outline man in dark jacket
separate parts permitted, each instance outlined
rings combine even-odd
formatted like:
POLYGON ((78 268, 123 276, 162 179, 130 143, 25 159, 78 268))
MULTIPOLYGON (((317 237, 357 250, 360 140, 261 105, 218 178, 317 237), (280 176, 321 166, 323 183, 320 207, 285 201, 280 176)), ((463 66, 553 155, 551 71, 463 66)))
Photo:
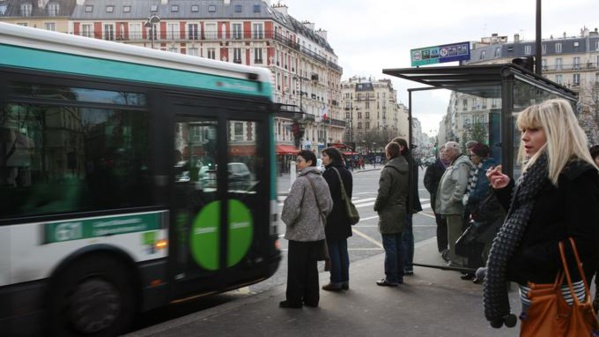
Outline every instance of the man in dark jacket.
POLYGON ((374 206, 374 209, 379 215, 378 227, 382 237, 385 254, 385 277, 375 283, 380 286, 389 286, 394 287, 403 282, 404 268, 404 264, 402 244, 402 233, 405 227, 406 213, 406 208, 408 193, 408 179, 409 173, 408 165, 404 158, 400 155, 400 150, 397 143, 392 142, 386 145, 385 151, 388 161, 381 171, 377 196, 374 206))
POLYGON ((404 275, 413 275, 414 242, 414 238, 412 224, 412 220, 413 214, 422 211, 418 190, 418 171, 419 167, 415 162, 412 156, 407 142, 405 138, 396 137, 391 141, 397 143, 400 147, 400 152, 408 164, 409 172, 409 177, 408 184, 409 192, 406 206, 407 210, 406 215, 406 224, 403 235, 404 263, 404 275))
POLYGON ((434 213, 437 226, 436 234, 437 238, 438 250, 447 261, 448 240, 447 237, 447 223, 444 217, 436 212, 436 195, 439 183, 449 163, 444 154, 445 147, 443 144, 439 150, 439 156, 435 162, 426 169, 424 177, 424 185, 430 195, 431 206, 434 213))

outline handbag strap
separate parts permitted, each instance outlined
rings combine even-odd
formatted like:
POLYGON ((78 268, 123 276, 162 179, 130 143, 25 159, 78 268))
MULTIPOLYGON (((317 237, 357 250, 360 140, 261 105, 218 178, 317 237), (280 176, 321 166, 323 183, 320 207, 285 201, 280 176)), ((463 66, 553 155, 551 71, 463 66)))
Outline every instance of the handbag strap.
POLYGON ((343 181, 339 172, 335 167, 332 167, 332 169, 336 172, 339 179, 341 188, 341 192, 342 200, 347 200, 348 198, 346 190, 345 190, 343 181))
POLYGON ((323 218, 323 220, 326 226, 326 217, 323 213, 318 200, 317 193, 316 195, 314 184, 310 178, 309 179, 307 174, 305 177, 309 182, 311 186, 312 191, 314 195, 315 199, 319 212, 319 213, 323 218))
MULTIPOLYGON (((565 273, 569 288, 572 296, 574 300, 578 305, 580 302, 574 291, 571 276, 569 271, 567 262, 564 250, 564 244, 561 240, 559 243, 559 247, 563 268, 563 272, 565 273)), ((571 246, 581 278, 583 282, 585 290, 585 302, 590 301, 590 296, 588 284, 585 275, 583 271, 578 252, 576 246, 575 241, 570 237, 569 239, 571 246)))

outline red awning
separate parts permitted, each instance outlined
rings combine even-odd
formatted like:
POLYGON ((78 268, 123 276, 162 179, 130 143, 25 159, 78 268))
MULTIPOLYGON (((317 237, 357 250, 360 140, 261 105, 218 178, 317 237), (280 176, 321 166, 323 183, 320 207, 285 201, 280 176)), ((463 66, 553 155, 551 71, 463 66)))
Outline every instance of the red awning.
POLYGON ((342 152, 343 155, 348 156, 359 154, 355 152, 342 152))
POLYGON ((289 145, 276 145, 276 153, 279 154, 283 155, 286 154, 296 154, 300 151, 298 149, 293 146, 289 145))

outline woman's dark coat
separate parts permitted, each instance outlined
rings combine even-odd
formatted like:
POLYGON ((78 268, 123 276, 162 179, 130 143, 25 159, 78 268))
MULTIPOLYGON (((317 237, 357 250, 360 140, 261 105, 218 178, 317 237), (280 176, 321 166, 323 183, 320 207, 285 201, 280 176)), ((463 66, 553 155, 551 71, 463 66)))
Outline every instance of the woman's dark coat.
MULTIPOLYGON (((536 283, 553 283, 561 263, 558 247, 558 242, 573 236, 576 243, 580 257, 583 263, 589 263, 599 248, 599 175, 596 168, 587 163, 577 162, 566 167, 559 176, 557 187, 549 183, 546 189, 541 192, 535 203, 524 235, 518 249, 508 263, 508 279, 526 285, 528 281, 536 283)), ((513 185, 500 190, 496 190, 496 195, 504 207, 508 206, 513 185)), ((573 271, 573 278, 580 279, 578 273, 571 262, 569 270, 573 271)), ((571 255, 567 261, 574 261, 571 255)), ((512 203, 511 208, 519 206, 512 203)))
POLYGON ((414 160, 410 153, 401 154, 407 162, 411 174, 409 182, 409 193, 407 203, 407 209, 410 214, 418 213, 423 210, 420 202, 418 190, 418 184, 419 166, 414 160))
POLYGON ((381 234, 394 234, 403 232, 406 223, 407 201, 409 192, 408 187, 408 183, 409 169, 406 161, 401 155, 388 161, 386 165, 383 167, 379 181, 379 187, 376 200, 374 206, 374 210, 379 216, 378 227, 381 234))
POLYGON ((337 174, 333 168, 334 167, 339 171, 347 194, 351 201, 353 186, 353 178, 351 173, 341 164, 334 164, 332 163, 326 166, 323 176, 329 186, 331 197, 333 201, 333 207, 331 212, 328 216, 325 228, 326 237, 329 242, 348 238, 348 237, 352 236, 351 224, 348 218, 345 203, 342 199, 341 192, 341 185, 337 174))

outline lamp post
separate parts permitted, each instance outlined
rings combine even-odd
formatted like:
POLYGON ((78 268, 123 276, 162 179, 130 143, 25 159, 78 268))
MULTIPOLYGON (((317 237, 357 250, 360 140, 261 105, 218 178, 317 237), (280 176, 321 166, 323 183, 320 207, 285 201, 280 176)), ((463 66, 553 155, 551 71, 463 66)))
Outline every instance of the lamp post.
POLYGON ((155 29, 155 24, 159 23, 161 21, 159 17, 155 14, 152 14, 147 20, 144 24, 145 27, 150 29, 151 48, 154 49, 155 29))

